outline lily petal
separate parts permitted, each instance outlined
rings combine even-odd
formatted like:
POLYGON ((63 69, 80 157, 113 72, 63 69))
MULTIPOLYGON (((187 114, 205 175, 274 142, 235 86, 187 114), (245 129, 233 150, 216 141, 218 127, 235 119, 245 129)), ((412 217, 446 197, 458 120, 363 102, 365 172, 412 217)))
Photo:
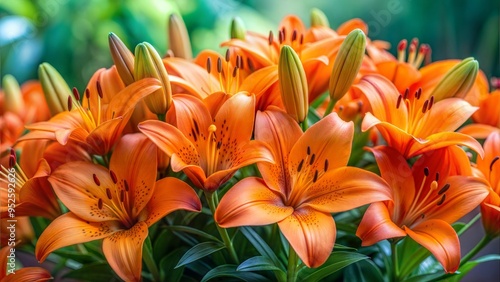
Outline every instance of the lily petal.
POLYGON ((381 202, 377 202, 370 205, 366 211, 357 229, 356 234, 362 241, 362 246, 369 246, 383 240, 392 238, 403 237, 407 235, 405 231, 404 231, 392 221, 387 205, 381 202))
POLYGON ((39 267, 27 267, 20 269, 16 270, 15 273, 8 275, 1 280, 3 282, 38 282, 47 281, 53 279, 51 275, 46 269, 39 267))
POLYGON ((95 240, 104 238, 113 234, 118 226, 117 222, 110 221, 102 222, 88 222, 71 212, 69 212, 55 219, 44 231, 39 238, 36 245, 35 254, 38 261, 43 262, 50 253, 60 248, 76 244, 88 242, 95 240))
POLYGON ((437 149, 453 145, 459 145, 468 147, 476 152, 482 158, 484 153, 483 149, 478 141, 472 137, 461 133, 455 132, 441 132, 428 136, 425 141, 415 138, 415 141, 410 143, 406 155, 407 158, 409 158, 437 149))
POLYGON ((120 278, 126 281, 141 281, 142 259, 142 253, 144 241, 148 235, 148 228, 146 223, 142 222, 138 222, 130 229, 117 232, 103 240, 102 249, 107 261, 111 267, 117 274, 120 278))
POLYGON ((453 228, 447 222, 436 219, 423 222, 419 225, 411 229, 404 226, 405 230, 411 238, 431 252, 442 265, 446 272, 453 273, 458 269, 460 262, 460 244, 458 236, 453 228))
POLYGON ((398 91, 402 93, 414 83, 418 81, 421 76, 418 70, 412 65, 404 62, 394 61, 386 61, 377 64, 377 68, 379 73, 391 81, 396 86, 398 91))
POLYGON ((291 178, 287 168, 288 164, 288 157, 293 146, 302 135, 302 131, 296 121, 287 114, 282 111, 271 111, 258 112, 255 127, 255 139, 267 143, 274 154, 275 164, 262 162, 257 165, 262 176, 269 188, 281 193, 285 197, 288 188, 291 182, 291 178))
POLYGON ((459 129, 458 132, 462 133, 463 134, 469 135, 477 139, 486 139, 490 133, 495 132, 500 132, 500 129, 497 127, 485 124, 473 123, 474 124, 469 124, 459 129))
POLYGON ((293 208, 284 205, 283 201, 279 194, 267 188, 263 180, 255 177, 250 177, 242 180, 233 186, 223 197, 220 202, 214 215, 214 217, 219 226, 226 228, 240 226, 265 225, 277 222, 282 220, 293 213, 293 208))
POLYGON ((114 172, 117 178, 118 183, 122 180, 127 180, 130 189, 128 193, 131 197, 130 201, 132 202, 134 207, 132 210, 135 214, 131 215, 134 219, 139 214, 149 201, 153 193, 153 189, 155 184, 157 172, 157 150, 155 145, 143 134, 138 133, 136 134, 130 134, 123 136, 115 149, 110 162, 110 170, 114 172))
POLYGON ((152 195, 151 199, 146 207, 148 215, 148 217, 145 222, 149 226, 150 226, 166 215, 175 210, 181 209, 191 211, 201 211, 201 203, 199 197, 191 187, 186 183, 176 178, 168 177, 160 180, 156 183, 153 195, 152 195))
POLYGON ((310 207, 303 207, 295 210, 292 215, 287 217, 283 221, 278 222, 279 228, 290 244, 304 263, 306 265, 311 268, 315 268, 321 265, 327 260, 331 253, 333 248, 336 236, 335 222, 329 213, 320 212, 310 207))
POLYGON ((303 193, 302 200, 302 205, 314 208, 316 210, 329 213, 345 211, 370 203, 379 201, 392 200, 392 193, 391 189, 383 179, 375 174, 359 168, 353 167, 344 167, 326 172, 318 181, 314 183, 303 193))

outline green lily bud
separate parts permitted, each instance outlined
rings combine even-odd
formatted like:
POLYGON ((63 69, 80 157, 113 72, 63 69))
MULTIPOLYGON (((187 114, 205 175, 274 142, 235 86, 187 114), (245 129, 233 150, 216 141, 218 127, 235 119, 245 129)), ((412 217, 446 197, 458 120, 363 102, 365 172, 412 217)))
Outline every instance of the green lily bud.
POLYGON ((110 33, 108 37, 108 41, 113 61, 121 78, 125 85, 131 85, 134 81, 134 56, 131 52, 120 39, 120 38, 113 33, 110 33))
POLYGON ((243 40, 245 39, 246 29, 244 24, 241 18, 237 17, 234 17, 231 22, 230 31, 230 35, 232 39, 239 39, 243 40))
POLYGON ((287 113, 290 115, 299 123, 303 122, 307 116, 309 104, 308 103, 308 88, 307 81, 304 69, 300 60, 293 48, 285 44, 281 49, 278 65, 278 70, 279 84, 281 92, 281 96, 287 113))
POLYGON ((181 17, 180 17, 175 14, 171 14, 169 18, 168 32, 169 44, 170 49, 173 53, 175 57, 178 57, 190 60, 194 57, 193 56, 189 36, 184 22, 181 17))
MULTIPOLYGON (((39 79, 41 83, 48 106, 52 116, 64 111, 68 111, 68 97, 73 95, 68 85, 57 70, 52 66, 48 63, 42 63, 39 67, 38 71, 39 79)), ((76 107, 75 101, 72 101, 72 106, 76 107)))
POLYGON ((448 71, 444 77, 434 89, 430 96, 434 96, 435 101, 438 101, 447 98, 453 97, 464 98, 469 91, 472 87, 477 76, 479 67, 478 62, 471 57, 470 57, 463 60, 448 71))
POLYGON ((162 59, 155 49, 148 43, 144 42, 137 45, 135 51, 134 76, 136 80, 138 80, 149 77, 158 79, 161 83, 162 87, 154 92, 150 95, 144 98, 145 103, 152 112, 158 115, 165 115, 172 102, 172 92, 168 74, 164 66, 162 59))
POLYGON ((343 97, 350 87, 355 79, 362 63, 365 51, 366 43, 366 37, 362 30, 356 29, 349 33, 343 42, 335 59, 333 68, 329 83, 329 89, 330 99, 333 101, 337 101, 343 97))
POLYGON ((311 19, 311 25, 312 27, 319 26, 330 27, 328 19, 324 13, 324 12, 319 9, 315 8, 314 7, 311 11, 310 15, 311 19))
POLYGON ((3 88, 5 96, 5 110, 15 113, 19 115, 23 114, 24 102, 19 84, 15 78, 12 75, 8 74, 3 77, 2 84, 3 82, 3 88))

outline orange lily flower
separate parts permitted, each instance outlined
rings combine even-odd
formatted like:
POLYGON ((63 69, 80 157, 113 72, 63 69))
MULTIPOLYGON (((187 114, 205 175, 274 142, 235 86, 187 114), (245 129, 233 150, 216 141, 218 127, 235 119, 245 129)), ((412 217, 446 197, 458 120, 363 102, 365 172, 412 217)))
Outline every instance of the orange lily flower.
POLYGON ((479 106, 479 110, 472 115, 474 122, 462 128, 458 131, 464 134, 467 134, 479 139, 484 139, 493 132, 500 132, 500 91, 498 88, 489 95, 480 101, 479 106))
POLYGON ((191 96, 178 94, 173 104, 175 108, 176 126, 158 121, 145 121, 139 125, 139 129, 147 136, 162 150, 171 158, 171 167, 175 172, 183 170, 190 179, 198 188, 208 191, 214 191, 232 177, 239 168, 258 162, 273 162, 273 156, 265 144, 254 140, 250 141, 253 129, 254 119, 255 96, 249 96, 245 93, 240 93, 232 96, 216 111, 211 112, 201 101, 191 96))
MULTIPOLYGON (((75 110, 60 113, 46 122, 40 122, 25 127, 32 131, 22 137, 18 141, 38 139, 58 141, 61 145, 65 145, 70 139, 88 148, 90 154, 106 155, 117 141, 131 116, 135 105, 144 97, 152 93, 160 87, 158 80, 150 78, 135 82, 125 87, 120 79, 115 67, 108 70, 100 69, 92 77, 86 90, 82 105, 77 101, 75 110)), ((74 99, 79 101, 80 97, 76 90, 74 99)), ((73 99, 68 97, 69 102, 73 99)))
POLYGON ((362 245, 367 246, 386 239, 403 237, 407 235, 431 252, 441 264, 446 272, 454 272, 458 269, 460 262, 460 246, 459 239, 451 224, 478 206, 488 194, 488 185, 483 179, 470 176, 471 170, 468 158, 464 151, 456 146, 452 146, 423 154, 410 169, 405 158, 399 152, 388 146, 381 146, 369 150, 374 154, 382 176, 389 184, 393 190, 394 202, 382 202, 371 204, 367 210, 355 234, 362 239, 362 245))
POLYGON ((141 277, 143 243, 148 235, 148 227, 172 211, 180 209, 198 211, 202 208, 198 197, 190 186, 178 179, 169 177, 157 181, 156 146, 141 134, 129 134, 121 138, 111 158, 109 170, 99 165, 85 162, 72 162, 62 165, 48 178, 58 197, 70 211, 54 220, 39 237, 35 252, 38 261, 44 261, 49 254, 55 250, 70 245, 103 239, 102 249, 107 261, 120 278, 127 281, 139 281, 141 277))
POLYGON ((332 251, 336 235, 335 223, 330 213, 344 211, 377 201, 390 200, 390 190, 386 183, 377 175, 355 167, 346 167, 350 154, 354 128, 352 122, 344 122, 334 112, 322 119, 303 133, 296 121, 282 111, 258 112, 255 133, 256 139, 265 142, 271 146, 276 163, 257 163, 263 178, 252 177, 246 178, 234 185, 222 198, 214 216, 218 224, 224 228, 249 225, 264 225, 277 223, 280 229, 298 255, 308 267, 317 267, 324 263, 332 251))
POLYGON ((415 95, 406 93, 402 96, 393 84, 387 79, 380 75, 374 74, 364 76, 354 88, 364 94, 371 106, 372 113, 366 113, 362 123, 362 130, 366 131, 373 127, 377 128, 389 146, 394 148, 408 158, 436 149, 452 145, 463 145, 472 149, 482 156, 483 152, 481 145, 472 137, 461 133, 453 132, 469 118, 477 108, 472 106, 461 98, 448 98, 437 102, 431 97, 422 104, 421 92, 417 91, 415 95))
POLYGON ((40 282, 47 281, 52 279, 51 275, 48 271, 43 268, 39 267, 25 267, 20 269, 16 269, 11 273, 7 273, 13 269, 11 266, 12 264, 15 268, 15 260, 11 265, 8 256, 12 247, 8 246, 0 248, 0 282, 40 282))
POLYGON ((492 237, 500 236, 500 162, 498 162, 500 155, 500 132, 497 131, 490 134, 485 141, 484 146, 485 155, 483 159, 477 158, 477 164, 478 174, 488 181, 491 188, 488 196, 481 205, 482 222, 487 234, 492 237))

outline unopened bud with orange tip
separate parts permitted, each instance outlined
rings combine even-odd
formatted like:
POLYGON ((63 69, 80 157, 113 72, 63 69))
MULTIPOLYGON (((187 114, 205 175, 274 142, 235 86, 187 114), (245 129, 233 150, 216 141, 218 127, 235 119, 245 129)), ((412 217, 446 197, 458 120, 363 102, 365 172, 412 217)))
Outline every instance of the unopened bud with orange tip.
POLYGON ((121 78, 125 85, 131 85, 134 81, 134 56, 132 53, 121 40, 118 36, 113 33, 109 33, 108 40, 109 46, 113 61, 121 78))
POLYGON ((148 43, 144 42, 137 45, 135 51, 134 74, 136 81, 147 77, 159 79, 163 87, 154 92, 150 95, 144 98, 146 104, 150 111, 157 115, 165 115, 172 102, 172 92, 168 74, 164 66, 162 59, 155 49, 148 43))
POLYGON ((282 100, 288 114, 292 116, 297 122, 301 123, 307 118, 309 104, 308 103, 308 87, 305 72, 302 63, 293 48, 287 45, 283 45, 281 49, 278 65, 278 74, 282 100))
POLYGON ((2 87, 5 95, 5 110, 12 112, 19 116, 24 115, 23 110, 24 112, 24 102, 19 84, 15 78, 12 75, 8 74, 3 77, 2 83, 2 87))
POLYGON ((348 34, 344 40, 335 59, 334 64, 329 83, 329 89, 330 99, 333 101, 337 101, 345 95, 355 79, 362 64, 366 46, 366 37, 361 29, 355 29, 348 34))
MULTIPOLYGON (((41 83, 42 87, 51 115, 54 116, 57 114, 68 110, 68 96, 72 95, 72 92, 66 82, 55 68, 48 63, 41 63, 38 70, 39 79, 41 83)), ((72 106, 77 106, 74 104, 72 104, 72 106)), ((75 103, 73 100, 72 103, 75 103)))
POLYGON ((243 40, 245 39, 246 29, 244 24, 241 18, 237 17, 234 17, 231 22, 230 29, 230 35, 232 39, 239 39, 243 40))
POLYGON ((181 17, 175 14, 171 14, 169 18, 168 30, 169 48, 173 52, 174 56, 186 59, 191 60, 193 57, 190 40, 185 24, 181 17))
POLYGON ((330 25, 328 19, 324 13, 324 12, 319 9, 315 8, 313 8, 310 13, 311 22, 311 26, 313 27, 320 26, 326 27, 330 27, 330 25))
POLYGON ((472 87, 477 76, 479 67, 477 62, 474 58, 470 57, 463 60, 448 71, 444 77, 434 89, 430 96, 434 96, 435 101, 439 101, 446 98, 456 97, 459 98, 464 98, 469 91, 472 87))

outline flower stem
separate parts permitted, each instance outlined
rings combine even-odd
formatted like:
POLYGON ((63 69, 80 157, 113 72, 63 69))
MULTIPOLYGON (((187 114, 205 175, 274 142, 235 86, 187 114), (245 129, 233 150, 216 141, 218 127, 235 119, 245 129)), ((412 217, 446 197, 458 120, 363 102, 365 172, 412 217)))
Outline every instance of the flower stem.
POLYGON ((306 131, 308 127, 308 122, 306 117, 303 122, 300 124, 301 126, 302 131, 304 132, 306 131))
POLYGON ((332 112, 333 109, 337 101, 334 99, 330 99, 330 100, 327 106, 327 109, 326 109, 323 117, 325 117, 332 112))
POLYGON ((290 244, 289 249, 288 263, 287 272, 287 282, 295 282, 297 278, 297 272, 298 258, 297 254, 291 245, 290 244))
POLYGON ((161 281, 161 278, 157 267, 155 261, 153 257, 152 248, 151 242, 149 236, 146 238, 146 242, 144 242, 143 253, 143 260, 150 272, 153 277, 154 282, 155 281, 161 281))
MULTIPOLYGON (((239 264, 239 260, 231 240, 225 228, 221 228, 215 221, 215 225, 229 253, 232 260, 234 264, 239 264)), ((216 192, 210 192, 204 191, 205 196, 210 209, 213 215, 215 214, 216 204, 216 192)))
POLYGON ((460 236, 466 231, 481 217, 481 213, 478 213, 474 218, 469 221, 471 222, 469 222, 457 232, 457 235, 460 236))
POLYGON ((391 248, 392 268, 392 277, 391 281, 399 281, 399 274, 400 276, 399 269, 399 260, 397 252, 397 245, 398 241, 397 240, 393 240, 389 243, 391 244, 391 248))
POLYGON ((493 238, 492 236, 486 235, 485 235, 477 245, 468 253, 462 258, 460 265, 461 266, 465 264, 467 262, 472 258, 489 243, 493 238))

